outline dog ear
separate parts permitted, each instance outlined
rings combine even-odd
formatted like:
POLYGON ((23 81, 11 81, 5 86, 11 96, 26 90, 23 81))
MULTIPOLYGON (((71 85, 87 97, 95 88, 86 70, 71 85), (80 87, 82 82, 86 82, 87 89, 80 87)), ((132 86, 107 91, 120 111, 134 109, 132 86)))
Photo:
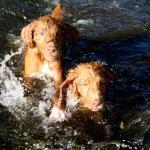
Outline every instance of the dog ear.
POLYGON ((62 21, 64 20, 65 14, 65 7, 60 4, 59 1, 58 1, 54 9, 51 13, 51 16, 57 20, 62 21))
POLYGON ((109 80, 114 80, 115 78, 115 73, 111 70, 109 69, 111 68, 108 68, 107 64, 103 63, 105 62, 95 61, 97 62, 92 62, 92 63, 94 70, 98 70, 98 71, 101 77, 102 75, 103 77, 108 79, 109 80))
POLYGON ((34 26, 35 28, 36 21, 34 21, 32 22, 22 29, 21 33, 21 37, 24 43, 26 44, 31 48, 32 48, 36 45, 35 44, 33 40, 34 26))
POLYGON ((63 22, 65 15, 65 7, 60 4, 58 0, 58 3, 57 3, 55 8, 54 9, 51 14, 52 17, 59 21, 60 21, 61 27, 62 29, 61 30, 63 31, 63 35, 66 41, 67 40, 69 42, 73 42, 77 41, 79 37, 79 33, 77 29, 74 27, 68 24, 63 22))
POLYGON ((62 84, 60 87, 60 97, 62 97, 62 98, 66 96, 66 90, 69 86, 70 87, 73 94, 75 95, 77 91, 76 85, 75 82, 75 78, 76 80, 78 76, 76 70, 75 69, 71 69, 68 74, 66 79, 62 84))
POLYGON ((68 24, 63 22, 61 27, 63 32, 63 35, 66 41, 68 42, 72 42, 72 43, 77 41, 79 38, 79 31, 74 27, 68 24))

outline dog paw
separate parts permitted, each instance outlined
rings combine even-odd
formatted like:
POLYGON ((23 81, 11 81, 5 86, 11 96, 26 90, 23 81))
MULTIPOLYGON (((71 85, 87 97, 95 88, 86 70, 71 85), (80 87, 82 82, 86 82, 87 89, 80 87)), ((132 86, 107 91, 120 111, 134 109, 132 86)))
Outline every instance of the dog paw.
POLYGON ((65 111, 66 110, 60 110, 59 108, 55 107, 54 106, 51 110, 51 113, 49 117, 49 121, 52 122, 61 122, 66 120, 72 115, 70 113, 65 111))

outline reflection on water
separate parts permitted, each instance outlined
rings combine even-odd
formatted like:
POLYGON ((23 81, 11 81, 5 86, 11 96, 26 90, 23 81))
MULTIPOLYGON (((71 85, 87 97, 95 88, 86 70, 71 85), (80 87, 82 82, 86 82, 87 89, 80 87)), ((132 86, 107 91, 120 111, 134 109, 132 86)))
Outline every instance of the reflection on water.
POLYGON ((99 60, 107 62, 109 66, 116 72, 116 79, 111 85, 106 98, 106 107, 102 113, 93 113, 86 110, 81 111, 74 107, 74 101, 68 104, 72 117, 62 123, 49 123, 48 118, 50 110, 51 101, 55 92, 53 82, 49 81, 47 85, 43 80, 35 79, 33 83, 29 88, 26 97, 24 94, 24 83, 22 75, 24 48, 20 41, 20 32, 22 27, 30 21, 42 15, 49 14, 56 1, 42 0, 0 0, 0 7, 0 84, 0 148, 3 149, 90 149, 96 149, 100 148, 109 149, 120 147, 124 150, 129 148, 138 149, 143 144, 150 144, 150 116, 149 118, 150 108, 149 100, 150 94, 150 84, 149 80, 150 76, 150 38, 149 33, 150 15, 150 0, 142 0, 138 1, 134 0, 101 0, 97 1, 91 0, 74 1, 70 0, 61 0, 67 8, 66 20, 78 28, 81 34, 79 42, 75 45, 69 45, 66 47, 68 51, 65 57, 65 70, 81 62, 92 60, 99 60))

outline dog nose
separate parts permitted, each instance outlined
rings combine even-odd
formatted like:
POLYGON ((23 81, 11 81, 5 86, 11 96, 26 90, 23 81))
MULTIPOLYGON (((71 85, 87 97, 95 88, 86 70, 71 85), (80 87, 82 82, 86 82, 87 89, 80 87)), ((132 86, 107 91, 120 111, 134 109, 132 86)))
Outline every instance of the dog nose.
POLYGON ((54 47, 49 47, 48 50, 50 52, 55 52, 56 50, 56 48, 54 47))
POLYGON ((94 99, 96 100, 92 101, 92 105, 95 107, 96 107, 100 105, 102 103, 100 99, 94 99))

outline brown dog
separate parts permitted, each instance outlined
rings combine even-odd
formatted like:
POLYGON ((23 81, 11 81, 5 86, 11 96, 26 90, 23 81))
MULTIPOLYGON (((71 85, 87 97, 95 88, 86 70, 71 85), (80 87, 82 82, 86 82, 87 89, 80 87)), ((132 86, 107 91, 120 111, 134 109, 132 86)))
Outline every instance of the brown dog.
POLYGON ((96 61, 97 62, 84 63, 80 64, 75 68, 70 70, 65 81, 62 84, 60 90, 60 104, 64 110, 66 101, 65 102, 66 89, 69 88, 71 89, 72 95, 78 99, 80 105, 89 109, 93 111, 97 111, 103 108, 104 100, 105 96, 110 80, 114 79, 113 78, 113 76, 112 72, 105 67, 102 62, 96 61))
POLYGON ((58 3, 52 13, 51 16, 47 16, 41 17, 36 20, 32 22, 22 29, 21 34, 22 39, 25 44, 27 44, 27 48, 25 53, 24 72, 24 76, 27 77, 34 77, 45 76, 53 78, 55 82, 56 91, 56 95, 58 95, 59 91, 59 87, 62 82, 63 82, 62 63, 61 59, 62 57, 61 55, 65 42, 73 42, 78 40, 79 34, 77 30, 72 26, 64 22, 64 15, 65 13, 63 7, 58 3))

